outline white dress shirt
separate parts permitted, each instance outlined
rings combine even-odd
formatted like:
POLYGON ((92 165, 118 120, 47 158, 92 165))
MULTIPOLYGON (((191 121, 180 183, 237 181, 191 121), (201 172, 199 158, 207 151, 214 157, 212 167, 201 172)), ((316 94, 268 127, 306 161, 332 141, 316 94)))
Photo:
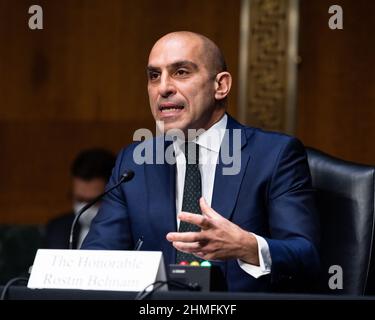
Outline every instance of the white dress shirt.
MULTIPOLYGON (((201 175, 202 187, 202 195, 205 199, 208 205, 211 206, 213 192, 216 167, 222 140, 224 136, 227 124, 227 115, 225 114, 221 119, 206 131, 192 141, 199 145, 199 166, 201 175)), ((238 259, 239 266, 246 272, 255 278, 265 275, 270 273, 272 262, 268 245, 265 239, 257 235, 253 234, 258 242, 258 251, 260 266, 256 266, 251 264, 246 263, 238 259)), ((178 139, 173 140, 173 145, 176 157, 176 167, 177 171, 176 188, 176 214, 182 211, 182 205, 184 185, 186 166, 185 156, 182 150, 182 147, 185 141, 178 139)), ((177 230, 180 222, 177 217, 177 230)))

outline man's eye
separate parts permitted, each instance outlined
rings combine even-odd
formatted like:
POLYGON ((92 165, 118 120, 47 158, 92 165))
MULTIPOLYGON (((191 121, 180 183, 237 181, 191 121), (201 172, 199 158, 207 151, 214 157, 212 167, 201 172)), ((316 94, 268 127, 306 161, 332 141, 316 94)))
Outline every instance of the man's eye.
POLYGON ((185 76, 189 74, 189 73, 187 70, 183 69, 178 69, 175 74, 178 76, 185 76))
POLYGON ((151 80, 155 80, 159 77, 159 73, 155 72, 150 72, 149 75, 149 79, 151 80))

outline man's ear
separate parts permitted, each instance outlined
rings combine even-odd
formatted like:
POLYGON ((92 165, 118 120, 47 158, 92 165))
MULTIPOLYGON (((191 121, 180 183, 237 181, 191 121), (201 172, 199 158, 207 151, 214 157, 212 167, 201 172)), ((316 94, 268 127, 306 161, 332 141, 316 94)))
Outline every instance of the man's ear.
POLYGON ((231 88, 232 80, 231 74, 228 72, 221 72, 216 75, 215 84, 215 99, 217 100, 221 100, 225 98, 228 94, 231 88))

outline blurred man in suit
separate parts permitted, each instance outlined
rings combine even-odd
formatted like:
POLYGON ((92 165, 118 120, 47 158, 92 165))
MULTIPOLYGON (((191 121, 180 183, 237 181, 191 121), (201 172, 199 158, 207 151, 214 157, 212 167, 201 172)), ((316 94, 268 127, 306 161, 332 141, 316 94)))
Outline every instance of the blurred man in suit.
POLYGON ((119 154, 110 181, 111 185, 115 184, 126 169, 132 169, 136 174, 131 181, 122 185, 102 201, 102 206, 83 245, 86 249, 132 249, 138 238, 143 237, 144 242, 142 250, 162 250, 166 264, 198 262, 202 260, 209 260, 221 267, 226 278, 228 289, 232 291, 270 291, 276 283, 287 281, 312 279, 319 269, 319 261, 317 249, 318 237, 318 225, 309 170, 303 145, 295 138, 277 133, 272 133, 241 125, 226 113, 227 96, 231 88, 232 78, 228 71, 221 50, 209 39, 193 32, 174 32, 166 35, 157 41, 150 52, 147 69, 148 75, 148 93, 152 114, 165 135, 130 145, 119 154), (141 149, 151 152, 151 161, 140 162, 141 149), (161 163, 154 160, 170 154, 175 162, 167 160, 161 163))
MULTIPOLYGON (((68 213, 51 220, 46 227, 46 247, 52 249, 67 249, 69 239, 70 229, 75 216, 84 205, 91 201, 104 191, 106 183, 108 182, 112 169, 115 163, 115 156, 109 151, 104 149, 96 148, 82 151, 74 160, 71 167, 73 212, 68 213)), ((98 212, 99 204, 90 208, 80 217, 79 222, 75 231, 74 239, 75 239, 74 247, 79 248, 88 232, 91 222, 98 212)))

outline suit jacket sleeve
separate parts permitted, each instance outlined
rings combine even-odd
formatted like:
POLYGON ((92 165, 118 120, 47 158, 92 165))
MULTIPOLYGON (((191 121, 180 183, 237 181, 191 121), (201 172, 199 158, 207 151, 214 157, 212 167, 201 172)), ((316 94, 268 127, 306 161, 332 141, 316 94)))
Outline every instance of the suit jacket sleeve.
POLYGON ((319 269, 319 257, 317 249, 318 245, 318 219, 314 202, 314 191, 311 186, 311 179, 305 150, 302 144, 296 138, 291 138, 284 147, 280 150, 277 162, 268 187, 268 206, 270 238, 265 238, 269 246, 272 262, 271 273, 273 278, 298 276, 311 278, 312 275, 316 275, 319 269))
MULTIPOLYGON (((100 206, 100 209, 97 215, 94 219, 91 225, 90 230, 83 243, 81 249, 115 250, 124 250, 133 249, 133 240, 131 236, 129 219, 125 193, 124 193, 121 185, 108 194, 103 200, 100 206)), ((128 148, 121 151, 118 157, 109 182, 108 187, 112 186, 120 180, 122 174, 125 170, 126 165, 124 159, 131 148, 128 148)))

